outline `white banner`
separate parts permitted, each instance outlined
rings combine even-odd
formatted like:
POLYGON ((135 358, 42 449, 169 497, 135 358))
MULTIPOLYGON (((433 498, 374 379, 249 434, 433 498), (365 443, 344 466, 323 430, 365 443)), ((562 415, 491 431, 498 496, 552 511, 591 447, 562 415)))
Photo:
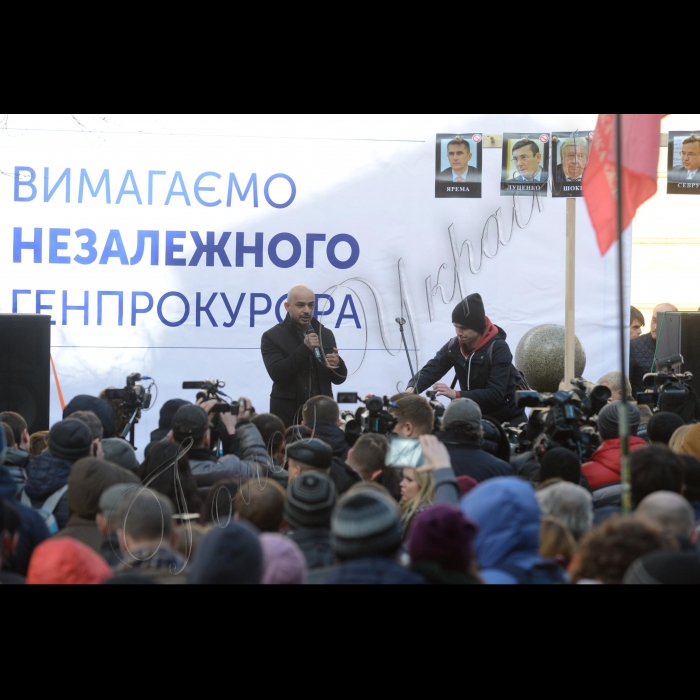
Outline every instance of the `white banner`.
MULTIPOLYGON (((260 355, 260 335, 284 316, 283 297, 292 285, 304 283, 318 293, 322 323, 332 328, 351 375, 340 390, 392 395, 411 377, 395 318, 404 317, 414 368, 418 369, 452 336, 451 310, 462 295, 479 291, 490 319, 506 331, 513 354, 522 335, 536 324, 564 323, 565 203, 551 198, 500 198, 501 150, 483 148, 481 199, 435 198, 435 146, 437 134, 564 131, 595 123, 595 115, 478 115, 292 116, 44 116, 12 116, 0 134, 0 206, 2 211, 0 312, 43 313, 52 315, 52 351, 66 400, 80 392, 95 395, 107 386, 122 387, 128 373, 139 372, 157 380, 158 399, 137 427, 137 445, 145 446, 163 401, 176 397, 194 399, 194 392, 181 390, 181 382, 213 377, 226 381, 228 395, 249 397, 259 412, 268 410, 271 384, 260 355)), ((619 367, 618 312, 616 249, 601 259, 583 200, 577 203, 576 332, 587 353, 586 377, 592 381, 619 367)), ((61 419, 55 386, 52 393, 51 422, 61 419)), ((626 250, 625 309, 629 303, 629 254, 626 250)))

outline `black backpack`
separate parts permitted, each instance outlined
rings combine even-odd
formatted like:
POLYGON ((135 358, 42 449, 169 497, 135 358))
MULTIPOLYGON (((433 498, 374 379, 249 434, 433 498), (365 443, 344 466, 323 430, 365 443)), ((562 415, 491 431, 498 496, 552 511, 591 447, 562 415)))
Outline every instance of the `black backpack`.
MULTIPOLYGON (((516 391, 530 391, 532 390, 527 381, 524 374, 511 363, 511 371, 515 381, 516 387, 516 391)), ((487 357, 489 368, 492 367, 493 343, 491 343, 488 350, 487 357)), ((450 387, 454 389, 458 380, 456 375, 450 387)))

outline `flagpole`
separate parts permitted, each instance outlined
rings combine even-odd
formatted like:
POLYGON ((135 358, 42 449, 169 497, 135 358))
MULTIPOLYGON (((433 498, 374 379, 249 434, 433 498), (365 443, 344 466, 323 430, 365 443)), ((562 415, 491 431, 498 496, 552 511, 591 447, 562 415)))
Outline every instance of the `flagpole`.
POLYGON ((565 294, 565 366, 564 377, 566 386, 570 389, 570 381, 575 378, 575 242, 575 227, 576 199, 567 197, 566 204, 566 249, 565 294))
POLYGON ((624 299, 624 269, 623 246, 623 175, 622 152, 622 114, 615 114, 616 143, 617 199, 618 275, 619 311, 620 345, 620 363, 622 378, 622 399, 623 405, 619 415, 619 434, 621 445, 622 515, 629 515, 631 508, 629 453, 628 447, 629 439, 629 417, 627 404, 626 379, 627 375, 625 357, 629 340, 627 329, 624 299))

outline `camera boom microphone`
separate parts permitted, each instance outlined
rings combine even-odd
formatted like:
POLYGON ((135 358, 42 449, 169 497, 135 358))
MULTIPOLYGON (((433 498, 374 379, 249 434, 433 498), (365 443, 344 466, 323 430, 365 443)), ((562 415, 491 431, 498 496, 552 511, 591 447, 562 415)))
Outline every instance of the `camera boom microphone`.
MULTIPOLYGON (((310 321, 304 332, 305 337, 310 334, 315 333, 315 331, 310 321)), ((319 362, 323 362, 322 361, 321 355, 319 347, 314 347, 313 351, 316 358, 319 362)))

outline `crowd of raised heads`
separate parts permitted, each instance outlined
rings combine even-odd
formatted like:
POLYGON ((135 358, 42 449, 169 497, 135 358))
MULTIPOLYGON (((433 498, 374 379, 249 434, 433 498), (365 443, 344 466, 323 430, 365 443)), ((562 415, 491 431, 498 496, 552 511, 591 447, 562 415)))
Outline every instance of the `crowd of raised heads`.
POLYGON ((584 460, 580 451, 553 443, 517 456, 505 429, 466 397, 452 400, 441 415, 422 395, 396 394, 389 405, 390 431, 349 430, 336 402, 328 396, 315 396, 305 403, 297 425, 286 425, 275 414, 256 414, 249 399, 241 398, 236 409, 220 412, 215 401, 166 400, 160 407, 160 419, 140 462, 132 445, 121 436, 128 420, 119 402, 85 394, 73 398, 50 430, 30 434, 24 417, 14 410, 0 413, 0 584, 196 584, 219 583, 284 584, 509 584, 700 583, 697 525, 700 514, 700 426, 670 412, 647 413, 614 398, 623 383, 613 372, 602 378, 614 395, 596 416, 600 445, 584 460), (631 512, 622 507, 626 496, 621 477, 620 417, 628 410, 631 512), (420 447, 416 463, 399 467, 400 438, 420 447))

